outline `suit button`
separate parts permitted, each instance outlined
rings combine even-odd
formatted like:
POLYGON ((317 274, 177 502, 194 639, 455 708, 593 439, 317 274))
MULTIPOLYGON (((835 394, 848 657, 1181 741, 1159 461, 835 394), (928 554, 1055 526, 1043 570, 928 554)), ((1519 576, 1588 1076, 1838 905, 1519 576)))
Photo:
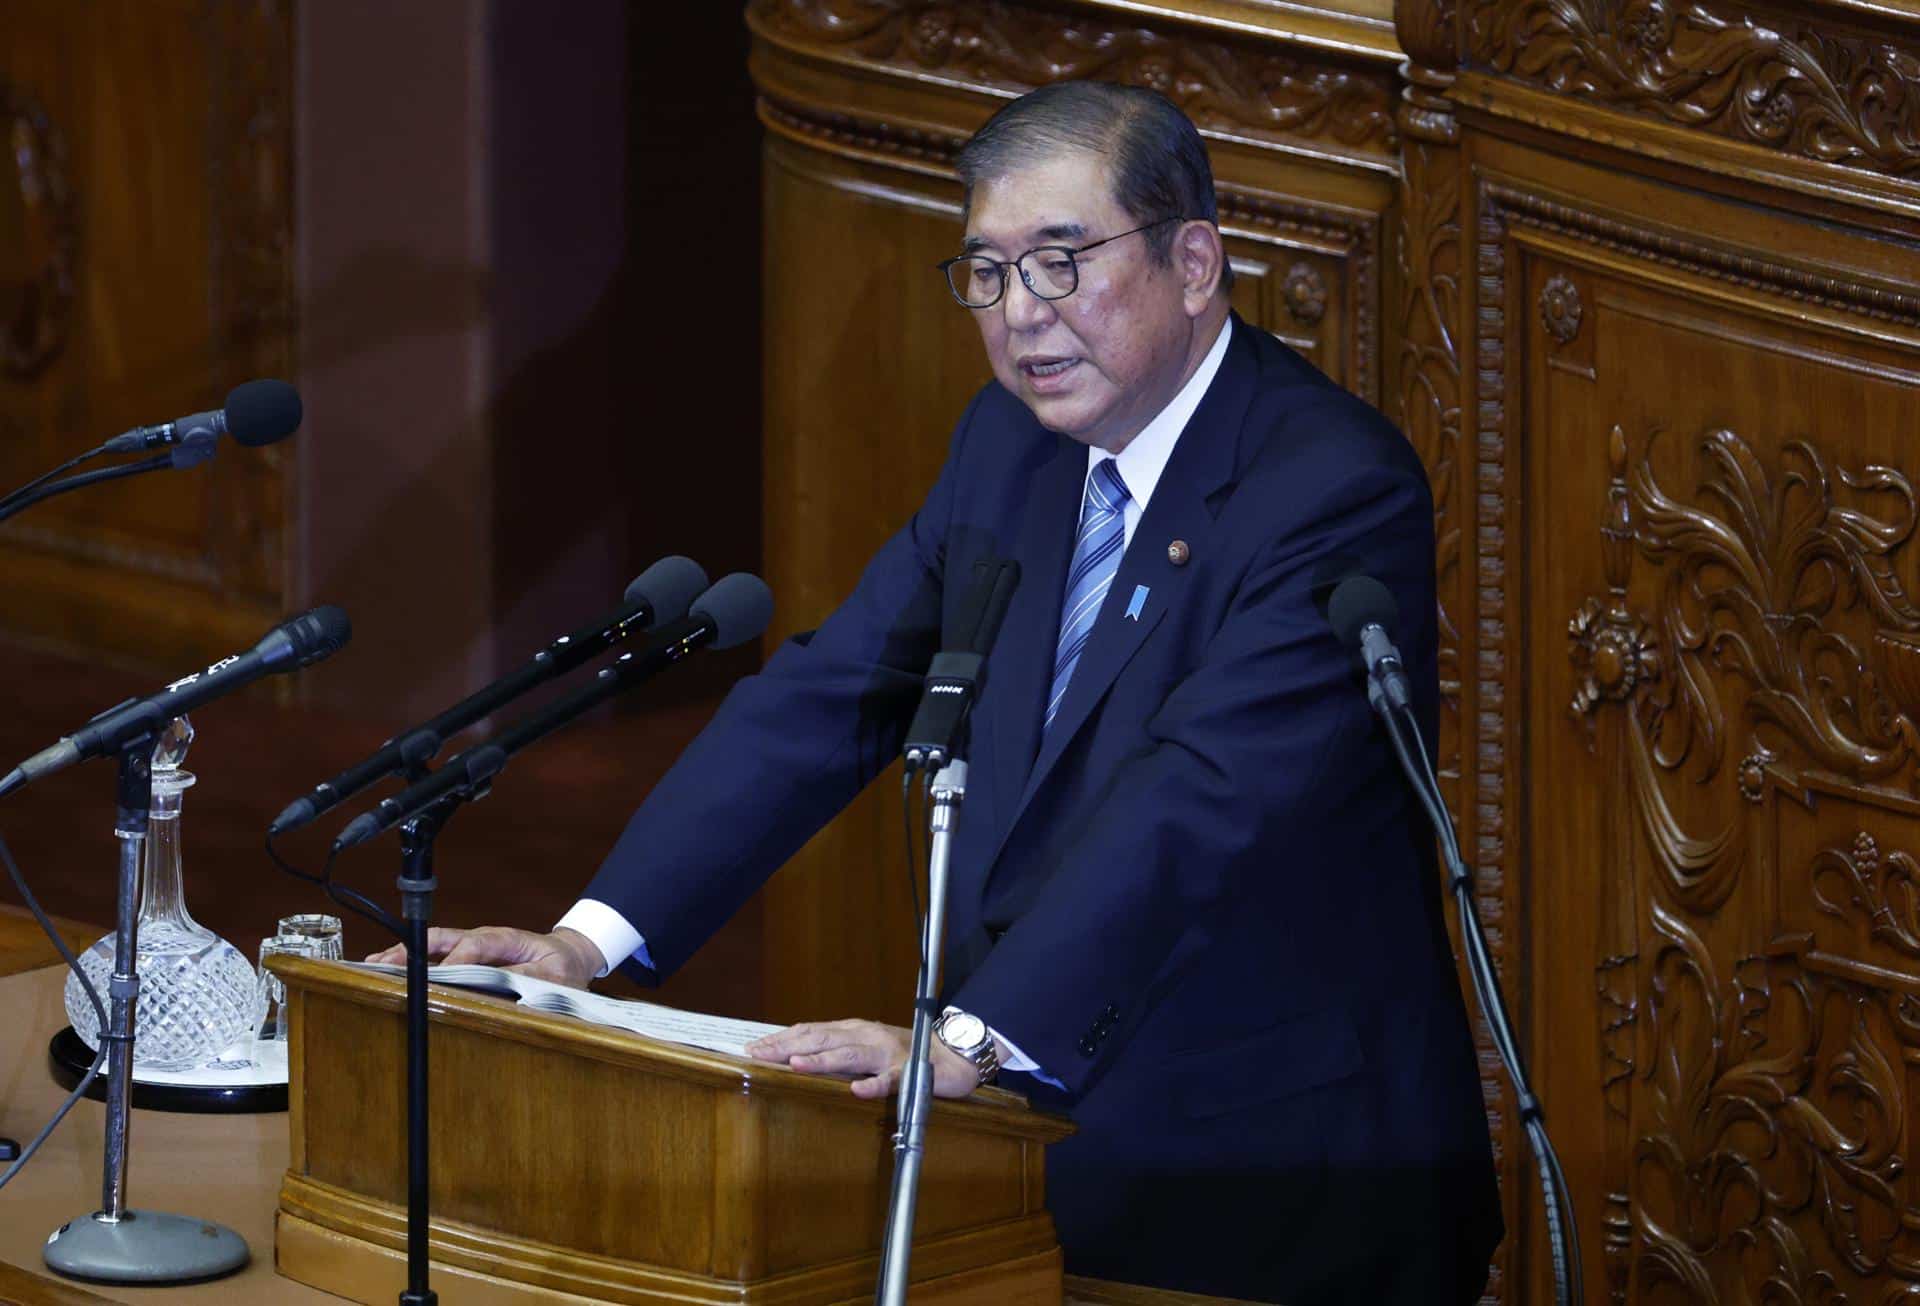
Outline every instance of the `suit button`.
POLYGON ((1089 1058, 1095 1056, 1097 1049, 1097 1044, 1092 1037, 1087 1036, 1078 1041, 1077 1048, 1082 1055, 1089 1058))

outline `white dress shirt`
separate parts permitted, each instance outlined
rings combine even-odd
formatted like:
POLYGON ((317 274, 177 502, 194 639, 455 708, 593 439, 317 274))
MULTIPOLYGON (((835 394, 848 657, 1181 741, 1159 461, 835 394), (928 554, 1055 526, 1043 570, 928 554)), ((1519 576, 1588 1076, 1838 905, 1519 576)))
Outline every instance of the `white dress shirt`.
MULTIPOLYGON (((1224 323, 1197 370, 1171 401, 1115 456, 1093 445, 1088 448, 1087 476, 1103 458, 1116 457, 1118 472, 1131 494, 1123 510, 1124 545, 1130 547, 1134 534, 1181 433, 1196 410, 1222 363, 1232 328, 1230 320, 1224 323)), ((602 975, 627 958, 637 956, 643 965, 653 966, 643 937, 625 917, 603 902, 582 898, 557 923, 555 928, 570 928, 588 937, 607 961, 598 974, 602 975)), ((996 1028, 990 1031, 1011 1054, 1002 1062, 1005 1069, 1038 1073, 1038 1066, 996 1028)))

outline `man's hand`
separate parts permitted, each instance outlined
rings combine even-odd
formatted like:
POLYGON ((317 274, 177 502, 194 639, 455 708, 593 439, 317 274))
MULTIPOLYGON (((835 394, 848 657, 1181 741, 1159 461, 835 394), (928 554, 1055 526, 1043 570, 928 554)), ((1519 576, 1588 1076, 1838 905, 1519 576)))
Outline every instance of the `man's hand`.
MULTIPOLYGON (((597 947, 584 935, 572 929, 560 929, 546 935, 508 927, 482 927, 469 930, 436 927, 428 929, 428 959, 439 964, 476 964, 493 965, 571 987, 585 988, 601 971, 604 961, 597 947)), ((405 965, 405 947, 397 944, 365 958, 370 962, 405 965)))
MULTIPOLYGON (((910 1031, 865 1020, 801 1023, 750 1043, 745 1050, 756 1059, 781 1063, 800 1073, 856 1075, 850 1089, 858 1098, 884 1098, 897 1090, 910 1048, 910 1031)), ((968 1096, 978 1085, 977 1067, 936 1038, 931 1042, 935 1097, 959 1098, 968 1096)))

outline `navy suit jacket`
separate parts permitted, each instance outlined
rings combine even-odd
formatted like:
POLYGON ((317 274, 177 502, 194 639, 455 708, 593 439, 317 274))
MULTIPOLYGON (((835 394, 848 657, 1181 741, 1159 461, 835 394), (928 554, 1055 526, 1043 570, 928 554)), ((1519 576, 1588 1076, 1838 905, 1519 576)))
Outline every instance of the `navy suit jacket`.
POLYGON ((1065 1089, 1010 1075, 1039 1101, 1071 1112, 1079 1132, 1049 1152, 1049 1200, 1073 1272, 1286 1302, 1473 1300, 1499 1233, 1488 1138, 1465 1017, 1445 935, 1432 842, 1368 705, 1354 654, 1335 640, 1314 600, 1336 560, 1381 579, 1398 598, 1401 644, 1431 741, 1437 698, 1432 502, 1421 463, 1392 426, 1271 337, 1236 318, 1227 353, 1148 502, 1051 728, 1041 722, 1087 465, 1086 447, 1049 431, 997 383, 979 391, 956 428, 947 462, 920 511, 873 559, 852 595, 815 631, 792 639, 735 691, 638 812, 585 895, 609 903, 639 929, 660 972, 677 968, 795 851, 893 759, 977 559, 1013 557, 1023 568, 973 721, 968 792, 953 850, 947 997, 1012 1039, 1065 1089))

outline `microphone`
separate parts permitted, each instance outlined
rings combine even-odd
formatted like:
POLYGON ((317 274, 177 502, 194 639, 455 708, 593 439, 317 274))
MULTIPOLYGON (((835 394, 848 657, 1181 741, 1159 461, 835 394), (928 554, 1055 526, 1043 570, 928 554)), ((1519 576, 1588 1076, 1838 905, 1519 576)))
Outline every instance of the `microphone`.
POLYGON ((994 643, 1020 578, 1019 563, 1009 560, 975 562, 971 586, 964 597, 946 650, 936 655, 929 666, 921 701, 907 732, 904 755, 909 772, 919 769, 937 770, 953 759, 957 739, 984 684, 984 662, 994 643))
POLYGON ((670 556, 656 562, 626 587, 623 606, 593 623, 553 641, 522 668, 482 688, 423 725, 389 739, 374 754, 289 804, 271 823, 268 834, 273 837, 301 828, 354 794, 393 772, 422 767, 451 737, 536 686, 578 667, 634 632, 685 616, 690 602, 707 587, 707 575, 699 565, 686 557, 670 556))
POLYGON ((163 447, 171 449, 174 467, 190 466, 212 457, 218 437, 225 435, 250 448, 268 445, 292 435, 302 421, 303 405, 296 388, 281 380, 259 379, 241 384, 229 393, 221 409, 197 413, 156 425, 136 427, 104 443, 102 453, 135 453, 163 447))
POLYGON ((351 625, 342 609, 327 604, 279 624, 247 652, 231 656, 174 682, 147 698, 131 699, 96 716, 84 727, 31 757, 0 779, 0 794, 85 759, 115 752, 132 741, 162 729, 168 721, 261 677, 302 668, 333 654, 349 642, 351 625))
POLYGON ((286 382, 256 379, 232 390, 223 409, 195 414, 153 427, 138 427, 69 460, 18 489, 0 497, 0 522, 50 498, 100 483, 161 470, 191 467, 212 458, 221 434, 229 434, 242 443, 258 447, 290 436, 301 421, 302 408, 298 393, 286 382), (166 451, 150 457, 58 479, 63 472, 104 453, 130 453, 164 447, 166 451))
POLYGON ((1390 632, 1397 622, 1397 607, 1390 592, 1377 580, 1367 575, 1350 575, 1334 586, 1326 602, 1326 616, 1338 639, 1350 647, 1357 641, 1369 678, 1370 698, 1382 693, 1393 709, 1410 709, 1412 701, 1411 685, 1390 632))
POLYGON ((624 653, 596 674, 593 682, 506 729, 497 739, 470 748, 450 759, 444 767, 351 821, 333 843, 334 855, 419 816, 445 798, 482 798, 490 789, 492 781, 515 753, 564 726, 610 697, 653 676, 701 647, 729 648, 758 637, 771 617, 772 596, 762 580, 744 572, 725 576, 692 603, 688 616, 662 625, 642 649, 624 653))

